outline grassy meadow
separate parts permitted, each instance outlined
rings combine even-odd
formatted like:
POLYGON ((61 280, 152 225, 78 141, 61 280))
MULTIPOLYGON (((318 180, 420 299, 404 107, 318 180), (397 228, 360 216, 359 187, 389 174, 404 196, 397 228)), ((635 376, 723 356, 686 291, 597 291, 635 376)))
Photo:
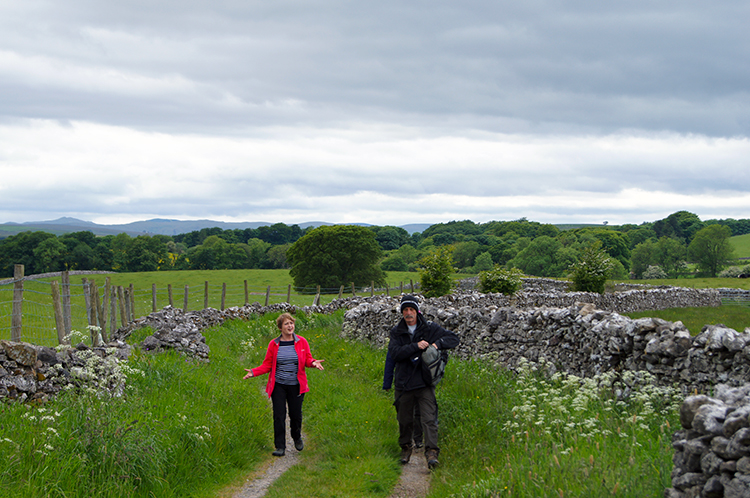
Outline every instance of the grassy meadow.
MULTIPOLYGON (((211 363, 196 363, 175 354, 134 354, 123 371, 128 386, 122 397, 104 397, 85 392, 69 391, 43 406, 0 404, 0 486, 6 498, 77 497, 230 497, 244 483, 248 475, 273 460, 271 406, 263 391, 267 378, 243 380, 244 368, 261 364, 267 342, 276 335, 274 315, 230 322, 203 332, 211 349, 211 363)), ((433 473, 429 497, 660 496, 671 480, 671 435, 678 423, 677 399, 673 391, 653 389, 646 378, 632 381, 641 386, 630 398, 617 399, 614 378, 580 379, 559 375, 547 380, 528 367, 516 376, 496 367, 490 359, 468 361, 452 359, 437 394, 440 410, 441 466, 433 473)), ((307 439, 300 463, 281 476, 268 490, 267 498, 295 496, 334 497, 388 497, 399 476, 397 429, 391 394, 381 390, 385 352, 339 338, 343 313, 332 316, 298 316, 298 332, 309 340, 314 357, 325 360, 325 371, 309 370, 310 392, 305 396, 303 429, 307 439)))
POLYGON ((735 253, 735 257, 740 258, 750 258, 750 234, 743 234, 745 235, 734 236, 729 239, 730 243, 733 248, 735 253))

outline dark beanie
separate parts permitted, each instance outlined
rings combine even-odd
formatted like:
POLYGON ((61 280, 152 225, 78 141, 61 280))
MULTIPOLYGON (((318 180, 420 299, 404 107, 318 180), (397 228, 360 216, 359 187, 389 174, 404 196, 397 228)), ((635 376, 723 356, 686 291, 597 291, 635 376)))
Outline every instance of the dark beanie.
POLYGON ((419 313, 419 307, 417 298, 411 295, 405 295, 401 298, 400 311, 403 312, 404 308, 409 307, 414 309, 419 313))

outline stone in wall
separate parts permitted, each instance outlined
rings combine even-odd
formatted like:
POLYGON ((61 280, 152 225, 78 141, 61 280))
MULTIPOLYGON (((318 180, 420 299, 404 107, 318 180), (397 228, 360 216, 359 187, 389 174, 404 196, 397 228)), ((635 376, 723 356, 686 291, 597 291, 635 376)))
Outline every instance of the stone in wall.
POLYGON ((110 374, 115 370, 118 361, 127 359, 131 348, 124 343, 115 341, 104 347, 90 348, 82 343, 72 347, 64 348, 59 351, 52 348, 20 342, 0 341, 0 398, 22 401, 33 401, 44 402, 65 388, 95 388, 114 394, 120 393, 123 386, 119 385, 110 374), (92 361, 94 357, 102 361, 92 361))

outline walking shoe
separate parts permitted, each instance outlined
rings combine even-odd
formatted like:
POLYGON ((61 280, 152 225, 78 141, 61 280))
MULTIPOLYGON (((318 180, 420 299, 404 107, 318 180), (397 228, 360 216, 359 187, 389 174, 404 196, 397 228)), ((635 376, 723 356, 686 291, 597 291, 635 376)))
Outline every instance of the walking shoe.
POLYGON ((418 449, 423 447, 423 443, 420 439, 419 441, 414 441, 414 448, 418 449))
POLYGON ((406 464, 409 462, 412 452, 412 447, 410 446, 403 446, 402 448, 400 460, 401 464, 406 464))
POLYGON ((428 468, 431 470, 435 468, 439 465, 438 456, 438 451, 434 449, 429 449, 425 451, 425 455, 427 462, 428 468))
POLYGON ((302 451, 304 447, 303 441, 301 438, 299 439, 294 440, 294 445, 296 450, 298 451, 302 451))
POLYGON ((277 448, 276 450, 272 452, 272 454, 273 456, 282 457, 285 455, 285 449, 283 448, 277 448))

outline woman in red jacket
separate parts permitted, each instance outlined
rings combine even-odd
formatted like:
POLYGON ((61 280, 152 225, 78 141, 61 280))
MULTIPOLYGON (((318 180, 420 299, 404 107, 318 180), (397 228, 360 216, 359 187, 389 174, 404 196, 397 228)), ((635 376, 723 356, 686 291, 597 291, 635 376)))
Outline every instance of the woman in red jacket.
POLYGON ((305 368, 313 367, 323 371, 322 360, 313 359, 308 342, 302 337, 294 334, 295 320, 288 312, 278 316, 277 325, 281 332, 280 336, 270 341, 263 363, 254 369, 244 369, 248 372, 243 379, 270 373, 266 390, 272 401, 273 409, 275 456, 284 456, 286 445, 286 407, 289 406, 290 430, 297 451, 302 451, 304 446, 301 435, 302 415, 302 405, 305 393, 309 391, 305 368))

